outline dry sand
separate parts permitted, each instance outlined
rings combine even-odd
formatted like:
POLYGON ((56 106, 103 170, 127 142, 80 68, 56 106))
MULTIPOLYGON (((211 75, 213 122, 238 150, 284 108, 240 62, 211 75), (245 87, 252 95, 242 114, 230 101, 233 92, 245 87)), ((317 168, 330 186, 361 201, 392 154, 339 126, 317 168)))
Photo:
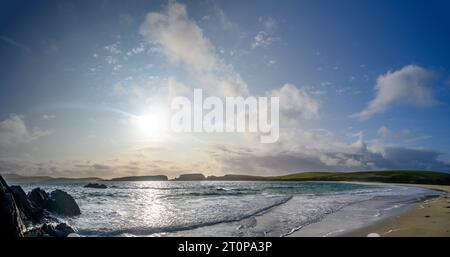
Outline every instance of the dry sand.
POLYGON ((401 185, 427 188, 439 190, 445 192, 442 196, 425 200, 421 202, 414 204, 407 210, 400 214, 380 221, 372 225, 347 233, 343 236, 366 236, 371 233, 375 233, 383 237, 450 237, 450 186, 406 184, 401 184, 401 185))

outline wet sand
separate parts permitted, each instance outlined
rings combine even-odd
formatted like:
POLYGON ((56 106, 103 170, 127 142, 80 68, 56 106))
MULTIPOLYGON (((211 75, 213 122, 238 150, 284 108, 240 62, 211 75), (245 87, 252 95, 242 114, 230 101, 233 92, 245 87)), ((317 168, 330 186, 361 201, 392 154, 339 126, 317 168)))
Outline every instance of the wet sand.
POLYGON ((435 198, 427 199, 421 202, 413 204, 410 208, 399 214, 385 219, 368 226, 346 233, 341 236, 346 236, 365 237, 371 233, 375 233, 383 237, 450 237, 450 186, 428 185, 404 184, 400 185, 427 188, 438 190, 445 192, 443 195, 435 198))

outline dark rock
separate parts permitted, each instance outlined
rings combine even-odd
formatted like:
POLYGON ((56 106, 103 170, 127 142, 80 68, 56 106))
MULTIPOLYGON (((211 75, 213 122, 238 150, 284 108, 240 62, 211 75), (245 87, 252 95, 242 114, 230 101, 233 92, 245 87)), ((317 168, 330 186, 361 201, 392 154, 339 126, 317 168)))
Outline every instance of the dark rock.
POLYGON ((153 175, 151 176, 136 176, 120 177, 111 179, 111 181, 167 181, 168 179, 168 177, 164 175, 153 175))
POLYGON ((25 227, 20 216, 20 212, 15 202, 14 198, 13 193, 4 180, 0 175, 0 237, 22 237, 25 227))
POLYGON ((48 205, 50 200, 49 195, 43 190, 39 188, 35 188, 29 193, 28 194, 28 199, 36 206, 43 209, 48 209, 49 205, 48 205))
POLYGON ((52 212, 69 216, 72 216, 81 214, 80 208, 79 207, 72 196, 65 192, 58 189, 50 193, 50 199, 49 206, 48 210, 52 212))
POLYGON ((106 189, 107 187, 107 186, 103 184, 93 183, 89 183, 83 187, 88 188, 93 188, 102 189, 106 189))
POLYGON ((30 229, 24 233, 24 236, 27 237, 50 237, 50 235, 45 232, 42 228, 43 226, 39 227, 35 227, 31 229, 30 229))
POLYGON ((41 208, 35 206, 28 198, 26 194, 20 186, 11 186, 10 188, 13 193, 14 198, 19 210, 22 214, 22 218, 28 219, 30 221, 34 223, 40 222, 44 216, 44 210, 41 208))
POLYGON ((76 233, 76 231, 71 227, 65 223, 61 223, 59 224, 54 228, 58 231, 64 235, 64 237, 65 237, 70 234, 72 233, 76 233))
POLYGON ((76 233, 75 230, 65 223, 61 223, 56 226, 55 225, 46 223, 41 226, 42 227, 35 228, 31 230, 27 233, 27 236, 34 237, 66 237, 70 234, 72 233, 76 233))
POLYGON ((71 195, 63 191, 58 189, 54 191, 49 194, 43 190, 39 188, 34 188, 28 195, 29 200, 36 206, 44 209, 48 211, 63 215, 72 216, 81 214, 79 207, 71 195))

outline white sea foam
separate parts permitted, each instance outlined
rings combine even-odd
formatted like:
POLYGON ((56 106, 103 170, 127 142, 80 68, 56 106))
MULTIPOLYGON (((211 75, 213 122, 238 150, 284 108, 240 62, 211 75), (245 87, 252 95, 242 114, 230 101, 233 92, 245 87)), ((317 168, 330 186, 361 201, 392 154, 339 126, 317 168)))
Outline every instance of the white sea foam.
POLYGON ((432 191, 417 188, 349 183, 299 182, 214 182, 210 181, 200 182, 153 182, 110 182, 107 189, 83 188, 83 184, 64 184, 22 185, 26 192, 38 186, 46 190, 62 189, 74 196, 82 211, 82 215, 65 219, 69 224, 75 227, 80 235, 89 236, 287 236, 293 234, 299 234, 328 236, 338 234, 362 223, 377 219, 432 191), (330 223, 324 228, 314 229, 326 221, 330 223), (347 217, 339 217, 338 213, 346 213, 347 217), (333 223, 331 217, 338 217, 333 223))

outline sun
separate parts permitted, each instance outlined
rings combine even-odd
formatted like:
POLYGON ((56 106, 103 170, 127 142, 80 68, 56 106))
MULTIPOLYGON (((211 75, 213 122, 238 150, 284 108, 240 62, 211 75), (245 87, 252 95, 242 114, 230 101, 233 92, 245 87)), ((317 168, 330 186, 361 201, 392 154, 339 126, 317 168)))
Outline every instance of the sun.
POLYGON ((157 108, 152 108, 142 115, 138 115, 133 118, 133 122, 135 126, 140 137, 143 137, 144 139, 161 140, 165 139, 167 137, 168 129, 168 117, 167 113, 163 109, 157 108))

